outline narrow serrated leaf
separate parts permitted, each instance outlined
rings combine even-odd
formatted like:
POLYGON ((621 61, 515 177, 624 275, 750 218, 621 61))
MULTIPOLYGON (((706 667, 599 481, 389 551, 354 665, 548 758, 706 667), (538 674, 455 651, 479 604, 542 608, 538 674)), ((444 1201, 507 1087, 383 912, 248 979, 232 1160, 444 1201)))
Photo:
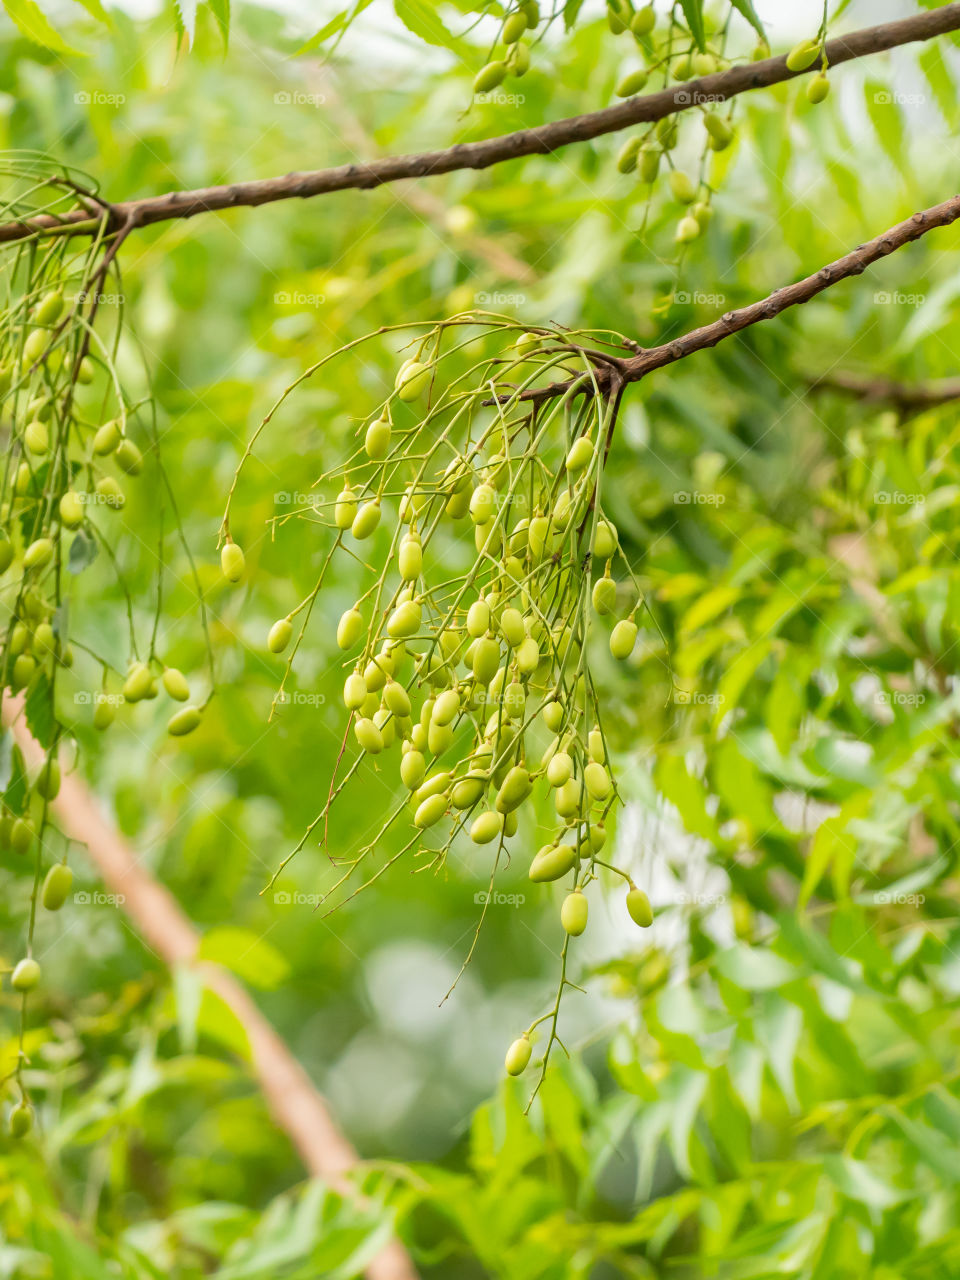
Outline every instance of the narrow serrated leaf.
POLYGON ((41 671, 28 690, 24 706, 26 723, 32 735, 41 746, 48 749, 53 745, 55 735, 56 721, 52 704, 52 692, 49 679, 45 671, 41 671))
POLYGON ((732 5, 753 27, 761 38, 765 40, 766 36, 765 30, 751 0, 731 0, 732 5))
POLYGON ((700 51, 705 51, 706 44, 703 17, 703 0, 680 0, 682 10, 691 33, 700 51))
POLYGON ((3 0, 4 7, 8 15, 15 24, 27 37, 43 47, 50 49, 56 52, 80 55, 80 51, 67 44, 33 0, 3 0))

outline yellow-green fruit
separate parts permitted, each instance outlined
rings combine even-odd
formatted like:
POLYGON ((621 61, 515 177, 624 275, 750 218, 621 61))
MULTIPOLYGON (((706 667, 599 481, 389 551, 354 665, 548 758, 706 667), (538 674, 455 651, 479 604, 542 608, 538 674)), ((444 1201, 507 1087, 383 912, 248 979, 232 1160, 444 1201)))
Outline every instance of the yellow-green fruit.
POLYGON ((278 619, 271 627, 267 639, 267 646, 270 653, 280 654, 287 646, 292 636, 293 627, 290 618, 278 619))
POLYGON ((679 221, 675 234, 675 238, 678 243, 688 243, 696 239, 700 234, 701 230, 700 225, 696 218, 690 216, 686 216, 679 221))
POLYGON ((42 567, 52 560, 55 548, 52 539, 44 537, 31 542, 24 554, 23 561, 25 567, 30 569, 42 567))
POLYGON ((502 611, 499 624, 501 633, 509 646, 514 649, 525 639, 525 629, 523 616, 519 610, 513 607, 507 607, 502 611))
POLYGON ((21 856, 25 855, 29 851, 33 837, 33 829, 29 821, 24 818, 18 818, 13 823, 10 835, 10 847, 13 852, 21 856))
POLYGON ((633 887, 627 894, 626 899, 627 910, 632 920, 641 928, 648 928, 653 922, 653 912, 647 894, 642 890, 633 887))
POLYGON ((392 662, 383 654, 378 654, 368 662, 363 672, 367 693, 376 693, 383 689, 388 675, 392 675, 392 662))
POLYGON ((703 77, 714 73, 717 69, 717 63, 716 59, 712 54, 704 52, 699 52, 693 55, 692 62, 692 69, 697 77, 703 77))
POLYGON ((382 700, 385 706, 397 716, 409 716, 411 712, 411 704, 409 695, 404 687, 391 677, 386 683, 383 691, 382 700))
POLYGON ((36 670, 36 661, 31 654, 21 654, 15 660, 12 673, 12 684, 15 689, 25 688, 30 682, 36 670))
POLYGON ((85 356, 80 362, 77 368, 77 381, 83 385, 88 385, 92 383, 95 377, 96 367, 91 357, 85 356))
POLYGON ((49 291, 41 300, 37 306, 35 313, 35 318, 40 325, 52 325, 57 321, 63 309, 64 301, 62 290, 49 291))
POLYGON ((517 1076, 521 1075, 529 1063, 532 1052, 532 1047, 529 1039, 526 1034, 513 1041, 509 1047, 505 1056, 505 1071, 511 1076, 517 1076))
POLYGON ((23 352, 25 360, 31 364, 40 358, 48 346, 49 336, 43 329, 33 329, 25 340, 23 352))
POLYGON ((471 774, 461 779, 454 785, 451 795, 452 802, 457 809, 469 809, 481 799, 486 789, 488 782, 486 775, 479 776, 471 774))
POLYGON ((59 512, 61 521, 65 527, 72 529, 79 527, 83 520, 84 514, 84 504, 79 494, 72 490, 68 490, 62 496, 59 503, 59 512))
POLYGON ((343 531, 351 527, 357 512, 357 503, 355 491, 347 484, 337 497, 334 508, 334 521, 337 528, 343 531))
POLYGON ((45 423, 38 420, 33 420, 24 429, 24 443, 31 452, 37 455, 42 455, 47 452, 49 445, 49 434, 45 423))
POLYGON ((652 3, 637 11, 631 20, 630 27, 634 35, 641 38, 649 34, 654 28, 656 24, 656 13, 652 3))
POLYGON ((642 182, 650 184, 656 180, 659 171, 661 152, 653 147, 644 147, 639 158, 638 167, 639 176, 642 182))
POLYGON ((820 103, 828 96, 830 89, 829 81, 826 74, 821 73, 811 80, 809 82, 806 89, 807 98, 811 103, 816 104, 820 103))
POLYGON ((586 928, 588 915, 588 903, 584 894, 578 889, 566 896, 561 908, 561 922, 568 935, 577 936, 582 934, 586 928))
POLYGON ((616 584, 612 578, 605 576, 595 582, 592 593, 593 607, 599 615, 607 615, 613 612, 616 606, 617 592, 616 584))
POLYGON ((528 549, 531 558, 535 563, 543 557, 550 528, 550 521, 544 515, 536 515, 531 519, 528 531, 528 549))
POLYGON ((633 135, 622 144, 617 155, 616 166, 619 172, 625 174, 631 172, 635 169, 642 144, 642 138, 638 135, 633 135))
POLYGON ((9 1132, 12 1139, 21 1139, 29 1134, 33 1127, 34 1120, 32 1108, 26 1102, 21 1102, 11 1109, 9 1120, 9 1132))
POLYGON ((576 851, 572 845, 547 845, 540 849, 532 861, 528 874, 530 880, 537 883, 545 883, 554 881, 563 877, 574 867, 576 860, 576 851))
POLYGON ((196 706, 188 705, 175 713, 168 722, 167 728, 170 735, 178 737, 187 735, 192 732, 199 726, 202 717, 200 711, 196 706))
POLYGON ((392 433, 390 421, 382 417, 371 424, 366 431, 364 445, 368 457, 372 460, 382 460, 389 451, 392 433))
POLYGON ((488 811, 479 815, 473 822, 470 829, 470 836, 472 841, 477 844, 486 844, 495 839, 501 832, 503 825, 503 816, 499 813, 488 811))
POLYGON ((502 34, 503 44, 512 44, 521 38, 527 28, 526 14, 521 11, 510 14, 504 22, 502 34))
POLYGON ((424 829, 431 827, 444 816, 447 806, 447 798, 445 794, 439 793, 428 797, 419 804, 414 815, 414 822, 417 827, 424 829))
POLYGON ((692 57, 688 54, 684 54, 674 60, 671 69, 674 78, 678 80, 686 80, 692 75, 693 69, 692 57))
POLYGON ((509 73, 518 77, 525 75, 530 65, 530 51, 528 45, 521 41, 517 41, 509 48, 505 62, 509 73))
POLYGON ((655 134, 662 147, 666 151, 672 150, 676 144, 678 136, 678 126, 676 116, 670 116, 659 120, 655 128, 655 134))
POLYGON ((492 520, 496 509, 496 491, 489 483, 482 483, 475 488, 471 497, 469 509, 471 518, 475 525, 486 525, 492 520))
POLYGON ((391 614, 387 622, 386 628, 388 636, 394 639, 405 639, 410 638, 417 634, 420 628, 422 619, 422 609, 420 603, 415 600, 407 600, 397 606, 391 614))
POLYGON ((751 60, 756 62, 764 60, 770 57, 771 51, 769 46, 765 40, 761 40, 755 47, 751 54, 751 60))
POLYGON ((411 749, 403 755, 400 766, 400 772, 403 783, 409 790, 414 791, 422 784, 425 773, 425 760, 423 755, 419 750, 411 749))
POLYGON ((363 618, 358 609, 355 607, 344 612, 339 620, 336 634, 337 644, 341 650, 348 650, 356 643, 363 631, 363 618))
POLYGON ((506 813, 518 808, 532 791, 532 781, 526 768, 520 765, 515 765, 508 772, 497 794, 495 806, 499 813, 506 813))
POLYGON ((520 9, 525 13, 528 29, 532 29, 539 25, 541 18, 540 9, 538 0, 521 0, 520 9))
POLYGON ((95 490, 105 505, 115 509, 121 509, 125 504, 125 496, 118 482, 111 476, 104 476, 95 483, 95 490))
POLYGON ((123 685, 123 695, 127 702, 136 702, 148 697, 152 677, 149 667, 141 662, 136 662, 131 665, 123 685))
POLYGON ((28 463, 24 462, 18 466, 15 482, 15 494, 22 497, 30 491, 32 484, 32 472, 28 463))
POLYGON ((19 961, 13 971, 11 978, 11 984, 14 989, 23 992, 29 991, 35 988, 41 980, 41 969, 36 960, 28 957, 19 961))
POLYGON ((398 566, 401 579, 406 582, 415 581, 422 571, 422 547, 419 537, 411 533, 407 535, 401 540, 398 552, 398 566))
POLYGON ((450 771, 438 771, 430 776, 422 785, 413 798, 417 806, 426 799, 446 791, 450 781, 450 771))
POLYGON ((489 605, 483 600, 478 600, 471 605, 467 613, 466 628, 469 635, 474 638, 479 638, 489 630, 491 617, 489 605))
POLYGON ((379 754, 385 748, 382 734, 372 718, 359 718, 356 722, 354 728, 355 737, 360 747, 369 754, 379 754))
POLYGON ((526 355, 535 350, 540 346, 542 340, 541 335, 530 332, 525 332, 515 341, 514 346, 521 356, 526 355))
POLYGON ((537 641, 532 636, 527 636, 521 643, 516 651, 516 662, 518 671, 523 675, 529 675, 538 667, 540 659, 540 653, 537 641))
POLYGON ((379 499, 372 499, 363 504, 356 513, 351 526, 351 532, 356 539, 362 540, 370 536, 379 524, 381 512, 379 499))
POLYGON ((353 672, 346 678, 343 696, 345 706, 350 710, 355 710, 361 707, 368 694, 368 689, 364 678, 359 672, 353 672))
POLYGON ((641 68, 625 75, 618 83, 615 91, 617 97, 630 97, 640 92, 646 85, 649 76, 646 70, 641 68))
POLYGON ((221 549, 221 565, 224 576, 231 582, 235 583, 240 581, 244 574, 245 568, 245 558, 241 546, 229 539, 221 549))
POLYGON ((506 76, 507 68, 504 62, 495 60, 485 65, 477 74, 474 80, 473 87, 474 93, 486 93, 500 85, 506 76))
POLYGON ((786 67, 792 71, 801 71, 807 69, 816 61, 820 51, 820 43, 815 40, 806 40, 794 46, 786 56, 786 67))
POLYGON ((733 132, 728 122, 717 113, 708 113, 704 118, 704 125, 711 138, 717 143, 722 144, 717 149, 723 149, 731 143, 733 136, 733 132))
POLYGON ((606 756, 603 738, 603 736, 599 728, 593 728, 588 735, 588 753, 591 760, 601 764, 605 763, 606 756))
POLYGON ((624 619, 616 624, 610 638, 610 651, 613 657, 619 660, 625 660, 631 655, 636 640, 638 628, 636 623, 629 619, 624 619))
POLYGON ((567 752, 559 751, 552 756, 547 766, 546 774, 549 784, 554 787, 560 787, 573 776, 573 761, 567 752))
POLYGON ((34 785, 35 793, 48 800, 53 800, 60 791, 61 775, 59 764, 55 758, 48 758, 41 768, 34 785))
POLYGON ((116 707, 113 701, 102 694, 97 694, 95 700, 93 719, 93 726, 99 730, 104 730, 112 724, 116 715, 116 707))
POLYGON ((431 722, 427 730, 427 743, 429 751, 436 756, 442 755, 453 742, 454 732, 451 726, 441 726, 431 722))
POLYGON ((500 654, 499 645, 490 635, 477 639, 473 647, 472 662, 472 668, 475 679, 486 686, 491 681, 499 667, 500 654))
POLYGON ((28 627, 22 622, 16 622, 10 633, 8 651, 12 656, 16 656, 24 652, 28 645, 30 640, 30 632, 28 627))
POLYGON ((564 708, 562 703, 556 700, 552 700, 544 704, 542 710, 542 714, 544 721, 549 729, 554 733, 558 732, 564 718, 564 708))
POLYGON ((121 431, 119 425, 114 419, 100 426, 94 435, 92 447, 93 453, 98 456, 108 455, 116 449, 121 439, 121 431))
POLYGON ((696 219, 702 230, 706 229, 713 215, 713 210, 711 205, 704 201, 698 201, 691 209, 691 215, 696 219))
POLYGON ((116 462, 125 473, 134 476, 141 474, 143 462, 143 456, 137 445, 131 440, 124 438, 119 443, 116 450, 116 462))
POLYGON ((590 465, 594 455, 594 445, 592 439, 588 436, 581 436, 572 445, 567 455, 565 464, 567 472, 576 473, 590 465))
POLYGON ((32 646, 34 653, 40 656, 52 654, 56 651, 57 645, 56 636, 52 626, 46 622, 39 623, 34 632, 32 646))
POLYGON ((576 778, 570 778, 555 790, 555 807, 559 816, 566 818, 572 817, 578 813, 582 807, 583 801, 583 780, 576 778))
POLYGON ((69 895, 73 882, 73 872, 69 867, 61 863, 55 865, 50 868, 44 880, 41 897, 42 904, 45 909, 52 911, 61 909, 69 895))
POLYGON ((686 173, 681 170, 672 169, 669 176, 669 184, 674 198, 683 204, 692 204, 696 199, 696 186, 686 173))
POLYGON ((434 704, 431 714, 431 721, 440 726, 445 726, 451 724, 459 714, 460 708, 460 700, 457 691, 453 689, 448 689, 439 694, 434 704))
POLYGON ((587 790, 592 799, 599 801, 605 800, 609 796, 611 789, 611 784, 609 776, 604 765, 595 761, 590 761, 584 768, 584 781, 587 790))
POLYGON ((396 375, 395 388, 400 399, 405 402, 410 402, 418 398, 428 388, 431 374, 430 366, 414 360, 404 364, 396 375))
POLYGON ((0 537, 0 573, 4 572, 9 568, 13 561, 14 557, 14 553, 12 545, 7 539, 0 537))
POLYGON ((164 688, 168 695, 175 700, 185 702, 189 699, 190 693, 189 685, 186 679, 178 669, 167 667, 162 674, 162 681, 164 688))

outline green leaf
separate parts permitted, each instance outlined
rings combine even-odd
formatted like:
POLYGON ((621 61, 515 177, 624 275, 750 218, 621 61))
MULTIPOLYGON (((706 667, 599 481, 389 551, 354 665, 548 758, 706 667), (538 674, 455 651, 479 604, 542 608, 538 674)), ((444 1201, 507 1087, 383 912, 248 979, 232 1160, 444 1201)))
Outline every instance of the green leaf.
POLYGON ((228 46, 230 19, 230 0, 209 0, 209 4, 221 33, 225 50, 228 46))
POLYGON ((277 988, 289 975, 289 964, 280 952, 264 939, 250 930, 231 926, 220 926, 209 931, 203 938, 197 953, 197 959, 212 961, 222 965, 258 988, 268 990, 277 988))
POLYGON ((28 689, 25 704, 25 719, 32 735, 44 748, 48 749, 53 745, 57 723, 54 712, 51 686, 49 678, 44 670, 40 670, 28 689))
POLYGON ((689 29, 700 51, 704 51, 706 47, 705 33, 703 19, 703 0, 681 0, 681 6, 689 29))
POLYGON ((754 28, 762 39, 766 39, 766 34, 762 23, 753 5, 752 0, 730 0, 733 6, 754 28))
POLYGON ((394 8, 397 16, 406 28, 423 41, 431 45, 446 48, 460 55, 461 46, 444 25, 437 13, 436 7, 425 0, 394 0, 394 8))
POLYGON ((99 546, 95 539, 82 529, 76 533, 70 546, 67 567, 69 572, 75 576, 81 573, 96 560, 99 553, 99 546))
POLYGON ((29 795, 27 771, 23 755, 19 745, 13 744, 11 752, 11 765, 10 776, 3 794, 4 803, 13 814, 20 815, 24 812, 29 795))
POLYGON ((66 43, 33 0, 3 0, 4 7, 8 15, 16 25, 25 35, 36 43, 55 52, 80 55, 80 51, 75 49, 66 43))
POLYGON ((734 946, 718 953, 716 963, 718 970, 733 983, 744 990, 757 991, 769 990, 786 984, 797 979, 802 971, 776 953, 761 947, 752 948, 744 944, 735 944, 734 946))

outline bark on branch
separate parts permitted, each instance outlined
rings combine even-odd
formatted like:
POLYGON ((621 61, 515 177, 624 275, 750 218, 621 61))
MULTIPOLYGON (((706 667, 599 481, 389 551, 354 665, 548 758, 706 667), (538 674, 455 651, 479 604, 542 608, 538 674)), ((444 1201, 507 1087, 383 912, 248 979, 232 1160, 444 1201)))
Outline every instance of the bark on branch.
MULTIPOLYGON (((728 99, 752 89, 766 87, 817 71, 818 63, 806 71, 790 71, 783 56, 743 64, 651 94, 635 97, 604 109, 477 142, 456 145, 439 150, 219 186, 171 192, 160 196, 112 204, 109 214, 118 226, 128 221, 138 227, 243 206, 253 207, 291 198, 306 198, 347 189, 368 189, 399 180, 422 178, 464 169, 483 169, 511 159, 554 151, 638 124, 652 123, 683 110, 728 99)), ((826 42, 826 56, 831 66, 960 29, 960 3, 953 3, 903 19, 859 30, 826 42)), ((0 243, 18 240, 40 231, 67 234, 89 233, 97 224, 88 210, 82 209, 61 219, 46 215, 0 225, 0 243)))

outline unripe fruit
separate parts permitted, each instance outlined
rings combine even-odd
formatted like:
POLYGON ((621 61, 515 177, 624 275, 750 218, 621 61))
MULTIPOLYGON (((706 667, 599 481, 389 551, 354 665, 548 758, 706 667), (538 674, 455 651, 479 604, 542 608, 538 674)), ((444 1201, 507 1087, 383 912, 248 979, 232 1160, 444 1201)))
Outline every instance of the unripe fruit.
POLYGON ((414 360, 404 364, 398 372, 395 381, 395 389, 400 399, 405 402, 410 402, 416 399, 426 390, 430 380, 431 373, 430 366, 425 365, 418 361, 414 360))
POLYGON ((568 753, 560 751, 553 755, 547 767, 546 774, 549 784, 554 787, 561 787, 573 774, 573 762, 568 753))
POLYGON ((366 752, 370 754, 379 754, 384 748, 383 736, 380 730, 371 718, 359 718, 354 725, 354 733, 359 746, 366 752))
POLYGON ((636 166, 637 160, 643 142, 639 135, 633 135, 623 143, 617 155, 616 166, 619 172, 625 174, 633 171, 636 166))
POLYGON ((118 482, 111 476, 104 476, 95 483, 95 491, 100 497, 105 505, 115 509, 121 509, 125 504, 125 495, 118 482))
POLYGON ((543 557, 550 528, 550 521, 544 515, 536 515, 531 519, 528 531, 528 550, 533 561, 537 562, 543 557))
POLYGON ((653 147, 644 147, 640 155, 638 165, 638 171, 641 182, 652 184, 657 178, 660 164, 661 152, 653 147))
POLYGON ((699 222, 693 216, 686 216, 679 221, 675 234, 675 238, 678 243, 688 243, 699 237, 701 229, 699 222))
POLYGON ((419 537, 411 533, 405 536, 400 542, 398 554, 398 566, 401 579, 406 582, 416 581, 422 570, 422 547, 419 537))
POLYGON ((566 818, 573 817, 581 810, 583 803, 584 790, 582 778, 571 778, 558 787, 555 793, 555 807, 559 816, 566 818))
POLYGON ((73 871, 67 866, 61 863, 51 867, 46 876, 42 888, 41 901, 44 908, 51 911, 56 911, 62 908, 70 892, 73 882, 73 871))
POLYGON ((394 639, 406 639, 416 635, 420 628, 422 619, 422 609, 420 603, 415 600, 407 600, 397 606, 391 614, 386 625, 387 635, 394 639))
POLYGON ((820 43, 816 40, 806 40, 794 46, 786 56, 786 67, 792 71, 802 71, 811 66, 817 59, 820 53, 820 43))
POLYGON ((36 660, 30 654, 22 654, 15 659, 12 672, 12 685, 15 690, 23 689, 29 684, 36 670, 36 660))
POLYGON ((627 892, 626 903, 628 912, 632 920, 641 928, 648 928, 653 922, 653 912, 647 895, 643 890, 632 888, 627 892))
POLYGON ((501 633, 509 646, 514 649, 522 642, 525 637, 524 619, 519 610, 513 607, 508 607, 501 613, 499 625, 501 633))
POLYGON ((35 988, 40 981, 42 975, 40 965, 32 958, 28 957, 19 961, 13 971, 11 978, 11 985, 15 990, 26 992, 35 988))
POLYGON ((24 462, 19 465, 16 476, 15 483, 15 494, 20 497, 24 496, 30 491, 32 484, 32 473, 29 464, 24 462))
POLYGON ((606 615, 612 613, 616 607, 617 591, 616 583, 609 576, 604 576, 595 582, 592 593, 593 607, 599 615, 606 615))
POLYGON ((513 44, 524 34, 527 28, 527 22, 526 15, 522 12, 514 12, 508 16, 503 25, 502 38, 504 44, 513 44))
POLYGON ((638 628, 636 623, 630 619, 624 619, 616 624, 610 638, 610 651, 613 657, 619 660, 625 660, 631 655, 636 640, 638 628))
POLYGON ((473 89, 475 94, 488 92, 500 85, 506 76, 507 68, 503 61, 491 61, 478 72, 474 80, 473 89))
POLYGON ((42 329, 33 329, 25 340, 23 352, 25 360, 31 364, 38 360, 47 348, 50 336, 42 329))
POLYGON ((461 779, 454 785, 451 795, 452 802, 457 809, 469 809, 481 799, 489 782, 486 776, 469 775, 461 779))
POLYGON ((404 784, 409 790, 414 791, 422 784, 425 773, 425 762, 423 754, 419 750, 411 749, 405 753, 401 761, 400 768, 401 778, 404 784))
POLYGON ((95 456, 106 456, 116 449, 121 439, 121 433, 119 425, 114 419, 100 426, 93 437, 92 450, 95 456))
POLYGON ((513 720, 521 719, 525 709, 526 695, 523 686, 517 681, 513 681, 507 688, 503 695, 503 706, 505 716, 513 720))
POLYGON ((363 618, 358 609, 355 607, 344 612, 338 622, 336 637, 338 647, 342 650, 348 650, 356 643, 363 631, 363 618))
POLYGON ((500 653, 499 646, 495 640, 488 635, 477 640, 473 647, 472 668, 475 679, 485 685, 490 683, 499 667, 500 653))
POLYGON ((558 732, 564 718, 564 708, 562 703, 556 700, 552 700, 544 704, 542 711, 542 715, 545 723, 550 730, 554 733, 558 732))
POLYGON ((228 540, 221 549, 221 565, 224 576, 231 582, 235 583, 240 581, 243 576, 245 568, 245 556, 239 545, 231 540, 228 540))
POLYGON ((765 40, 761 40, 755 47, 751 54, 751 61, 761 61, 770 57, 771 52, 769 44, 765 40))
POLYGON ((143 456, 137 445, 131 440, 124 437, 117 446, 115 457, 117 463, 124 472, 134 477, 142 472, 143 456))
POLYGON ((83 520, 84 514, 84 505, 79 495, 71 489, 62 495, 59 504, 59 512, 61 521, 65 527, 72 529, 79 527, 83 520))
POLYGON ((665 152, 671 150, 676 146, 678 134, 678 124, 675 116, 662 118, 655 127, 655 134, 665 152))
POLYGON ((467 632, 471 637, 478 638, 482 636, 490 629, 490 609, 485 600, 478 600, 471 605, 468 611, 466 623, 467 632))
POLYGON ((602 734, 599 728, 593 728, 588 735, 588 753, 591 760, 601 764, 605 763, 606 756, 602 734))
POLYGON ((175 713, 168 722, 167 728, 170 735, 175 737, 184 736, 192 732, 200 725, 202 717, 200 711, 196 706, 188 705, 175 713))
POLYGON ((374 422, 368 427, 365 437, 365 450, 370 460, 382 460, 389 451, 392 432, 391 425, 388 419, 382 418, 374 422))
POLYGON ((102 694, 97 694, 95 700, 93 719, 93 726, 99 730, 104 730, 112 724, 116 715, 116 708, 115 703, 102 694))
POLYGON ((688 54, 684 54, 674 60, 671 69, 672 74, 676 80, 687 80, 692 74, 693 70, 692 57, 688 54))
POLYGON ((7 539, 0 537, 0 573, 4 572, 9 568, 13 561, 14 557, 14 553, 12 545, 7 539))
POLYGON ((363 504, 356 513, 351 526, 351 532, 356 539, 362 540, 370 536, 379 524, 381 512, 379 499, 372 499, 363 504))
POLYGON ((9 1132, 12 1139, 21 1139, 31 1132, 34 1121, 33 1110, 27 1103, 21 1102, 11 1110, 9 1120, 9 1132))
POLYGON ((448 689, 438 695, 431 714, 431 721, 437 725, 444 726, 451 724, 459 714, 460 708, 460 700, 457 691, 453 689, 448 689))
POLYGON ((427 729, 427 745, 430 752, 438 757, 444 753, 452 743, 454 735, 453 729, 449 726, 441 726, 431 721, 427 729))
POLYGON ((347 484, 337 497, 334 508, 334 520, 336 527, 342 531, 350 528, 357 513, 357 503, 354 490, 347 484))
POLYGON ((669 176, 669 184, 674 198, 681 203, 690 204, 696 200, 696 188, 693 182, 683 170, 672 169, 669 176))
POLYGON ((23 856, 29 851, 33 837, 33 829, 28 819, 18 817, 13 823, 10 834, 10 845, 11 851, 18 855, 23 856))
POLYGON ((570 448, 565 461, 566 470, 571 473, 577 473, 591 464, 594 454, 594 444, 591 438, 585 435, 578 438, 570 448))
POLYGON ((393 674, 393 665, 391 660, 385 655, 381 653, 372 658, 366 665, 363 672, 363 676, 368 694, 375 694, 382 690, 386 682, 387 676, 393 674))
POLYGON ((534 858, 528 872, 528 877, 532 882, 539 883, 552 882, 563 877, 574 867, 576 860, 576 851, 572 845, 561 845, 557 846, 547 845, 542 848, 534 858))
POLYGON ((8 648, 9 653, 14 657, 24 652, 28 645, 30 640, 30 632, 28 627, 22 622, 16 622, 11 631, 8 648))
POLYGON ((49 434, 45 424, 37 419, 27 424, 24 430, 24 444, 34 454, 41 455, 47 452, 49 445, 49 434))
POLYGON ((704 201, 698 201, 690 210, 691 214, 698 222, 702 230, 706 229, 713 215, 713 210, 711 205, 704 201))
POLYGON ((495 803, 495 807, 499 813, 508 813, 520 806, 531 792, 532 788, 532 781, 526 768, 520 765, 515 765, 510 769, 498 791, 495 803))
POLYGON ((529 1038, 526 1034, 513 1041, 509 1047, 505 1056, 505 1071, 511 1076, 517 1076, 521 1075, 529 1063, 532 1052, 532 1047, 529 1038))
POLYGON ((698 52, 693 55, 692 60, 692 70, 697 77, 703 77, 714 73, 717 69, 717 60, 712 54, 705 52, 698 52))
POLYGON ((654 28, 656 24, 656 14, 652 3, 637 11, 632 18, 630 25, 632 33, 639 38, 648 35, 654 28))
POLYGON ((537 641, 532 636, 527 636, 518 647, 516 653, 516 662, 518 671, 523 675, 529 675, 538 667, 540 659, 540 653, 537 641))
POLYGON ((561 908, 561 922, 568 935, 575 936, 581 935, 586 928, 588 916, 588 902, 584 894, 578 889, 566 896, 561 908))
POLYGON ((426 799, 446 791, 450 781, 450 771, 438 771, 430 776, 419 789, 413 798, 417 807, 426 799))
POLYGON ((38 323, 42 325, 52 325, 58 320, 63 309, 64 299, 62 290, 57 289, 49 292, 43 297, 36 307, 35 316, 38 323))
POLYGON ((539 25, 541 18, 538 0, 521 0, 520 9, 525 13, 528 29, 532 29, 539 25))
POLYGON ((599 801, 605 800, 609 796, 611 789, 611 782, 604 765, 595 761, 591 761, 584 767, 584 781, 587 790, 592 799, 599 801))
POLYGON ((488 811, 479 815, 473 822, 470 829, 470 839, 477 844, 485 844, 491 842, 500 834, 503 824, 503 816, 499 813, 488 811))
POLYGON ((129 670, 122 689, 124 698, 129 702, 136 702, 148 697, 152 677, 149 667, 141 662, 134 662, 129 670))
POLYGON ((35 654, 39 656, 45 656, 55 653, 57 646, 56 636, 52 626, 46 622, 41 622, 36 628, 33 636, 32 647, 35 654))
POLYGON ((405 688, 391 677, 386 683, 382 697, 384 705, 397 716, 409 716, 411 711, 410 697, 405 688))
POLYGON ((183 702, 188 701, 190 694, 189 683, 178 669, 166 667, 162 674, 162 681, 164 688, 168 695, 175 700, 183 702))
POLYGON ((44 537, 31 542, 24 554, 23 561, 24 567, 29 569, 42 567, 50 562, 53 557, 55 549, 54 542, 49 537, 44 537))
POLYGON ((38 795, 48 800, 52 800, 59 794, 61 779, 60 768, 57 760, 51 757, 46 760, 42 766, 34 785, 34 789, 38 795))
POLYGON ((515 341, 514 346, 518 353, 522 356, 526 355, 535 350, 540 346, 542 340, 540 335, 532 332, 525 332, 515 341))
POLYGON ((267 646, 270 653, 280 654, 287 646, 292 636, 293 626, 289 618, 284 618, 276 621, 271 627, 267 639, 267 646))
POLYGON ((807 84, 806 92, 808 100, 813 104, 817 104, 821 102, 828 96, 830 89, 829 81, 825 73, 821 72, 807 84))
POLYGON ((647 83, 648 77, 646 70, 641 68, 625 75, 618 83, 615 92, 617 97, 630 97, 640 92, 647 83))
POLYGON ((77 381, 83 385, 88 385, 92 383, 95 377, 96 367, 93 361, 89 356, 85 356, 80 362, 77 368, 77 381))
POLYGON ((471 518, 474 524, 480 526, 488 524, 493 518, 496 508, 496 492, 490 484, 482 483, 475 488, 471 497, 469 508, 471 518))
POLYGON ((429 796, 418 805, 414 818, 414 824, 421 829, 429 828, 442 818, 447 809, 447 797, 443 792, 429 796))
POLYGON ((728 122, 716 112, 710 112, 704 118, 704 125, 711 138, 716 142, 723 145, 717 149, 722 149, 729 145, 733 137, 733 132, 728 122))

